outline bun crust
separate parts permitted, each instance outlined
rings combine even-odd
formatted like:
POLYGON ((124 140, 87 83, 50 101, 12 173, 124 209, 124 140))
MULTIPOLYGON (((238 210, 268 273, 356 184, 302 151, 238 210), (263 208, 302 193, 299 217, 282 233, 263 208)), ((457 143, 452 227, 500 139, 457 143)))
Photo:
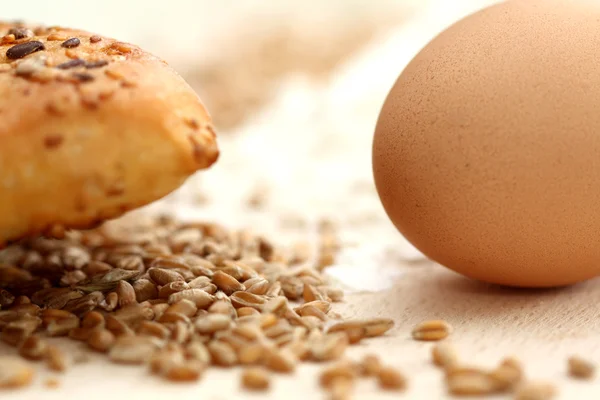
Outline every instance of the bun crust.
POLYGON ((210 117, 197 95, 165 62, 133 45, 82 31, 56 27, 46 28, 0 23, 0 150, 0 245, 25 236, 55 231, 57 227, 87 228, 163 197, 177 188, 195 171, 210 167, 217 159, 219 154, 210 117))

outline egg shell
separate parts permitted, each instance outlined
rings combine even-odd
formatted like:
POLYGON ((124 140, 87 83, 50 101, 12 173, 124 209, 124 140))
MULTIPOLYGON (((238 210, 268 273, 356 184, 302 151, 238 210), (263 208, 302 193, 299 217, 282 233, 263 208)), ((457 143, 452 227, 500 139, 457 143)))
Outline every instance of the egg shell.
POLYGON ((547 287, 571 284, 600 274, 600 1, 521 0, 502 3, 473 14, 453 25, 428 44, 405 69, 391 90, 379 117, 373 143, 373 169, 376 187, 385 210, 399 231, 416 247, 431 259, 469 277, 488 282, 521 287, 547 287))

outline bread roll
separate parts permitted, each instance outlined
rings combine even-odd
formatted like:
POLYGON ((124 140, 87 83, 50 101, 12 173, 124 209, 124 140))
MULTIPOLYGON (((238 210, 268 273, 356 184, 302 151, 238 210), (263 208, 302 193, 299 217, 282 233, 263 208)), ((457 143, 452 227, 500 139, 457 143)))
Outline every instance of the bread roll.
POLYGON ((0 23, 0 246, 23 237, 68 228, 87 228, 163 197, 178 187, 195 171, 210 167, 217 159, 219 154, 209 114, 198 97, 182 78, 163 61, 133 45, 82 31, 58 27, 49 28, 0 23))

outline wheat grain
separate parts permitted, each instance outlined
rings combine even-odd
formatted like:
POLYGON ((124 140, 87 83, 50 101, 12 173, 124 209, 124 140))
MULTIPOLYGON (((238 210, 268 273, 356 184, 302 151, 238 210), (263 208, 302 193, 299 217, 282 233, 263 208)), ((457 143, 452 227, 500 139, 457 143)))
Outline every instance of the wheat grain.
POLYGON ((431 320, 420 323, 413 328, 412 335, 415 340, 432 341, 440 340, 445 338, 452 332, 452 328, 446 321, 440 320, 431 320))

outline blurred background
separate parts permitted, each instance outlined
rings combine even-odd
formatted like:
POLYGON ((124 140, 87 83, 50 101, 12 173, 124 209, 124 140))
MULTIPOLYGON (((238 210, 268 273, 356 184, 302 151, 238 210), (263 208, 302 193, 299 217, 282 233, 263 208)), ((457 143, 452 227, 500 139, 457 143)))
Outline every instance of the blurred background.
POLYGON ((176 213, 185 218, 203 218, 238 227, 251 227, 283 238, 305 235, 322 218, 334 219, 340 226, 347 251, 340 261, 341 265, 360 265, 380 260, 383 268, 397 257, 419 260, 422 256, 397 234, 384 214, 373 185, 370 160, 372 135, 380 108, 389 90, 404 67, 435 35, 461 18, 496 1, 492 0, 281 0, 170 0, 166 1, 144 0, 31 0, 24 2, 5 0, 2 6, 3 18, 74 27, 97 32, 135 43, 165 59, 183 75, 199 94, 213 116, 218 131, 222 156, 215 166, 192 177, 182 189, 147 209, 176 213))
MULTIPOLYGON (((404 54, 414 52, 412 42, 422 44, 424 37, 432 36, 456 17, 490 4, 492 0, 457 0, 450 2, 438 0, 307 0, 303 1, 241 0, 172 0, 168 1, 138 0, 105 0, 101 2, 89 0, 32 0, 25 2, 8 2, 3 5, 3 18, 74 27, 104 34, 135 43, 169 61, 197 89, 213 112, 215 120, 222 130, 230 131, 253 115, 274 97, 281 81, 300 74, 313 82, 324 83, 334 77, 341 66, 370 46, 383 45, 391 33, 415 20, 420 20, 420 31, 405 34, 406 43, 395 49, 395 54, 377 61, 397 72, 404 54), (426 15, 430 18, 421 20, 426 15)), ((390 75, 377 75, 369 78, 389 85, 390 75)))

